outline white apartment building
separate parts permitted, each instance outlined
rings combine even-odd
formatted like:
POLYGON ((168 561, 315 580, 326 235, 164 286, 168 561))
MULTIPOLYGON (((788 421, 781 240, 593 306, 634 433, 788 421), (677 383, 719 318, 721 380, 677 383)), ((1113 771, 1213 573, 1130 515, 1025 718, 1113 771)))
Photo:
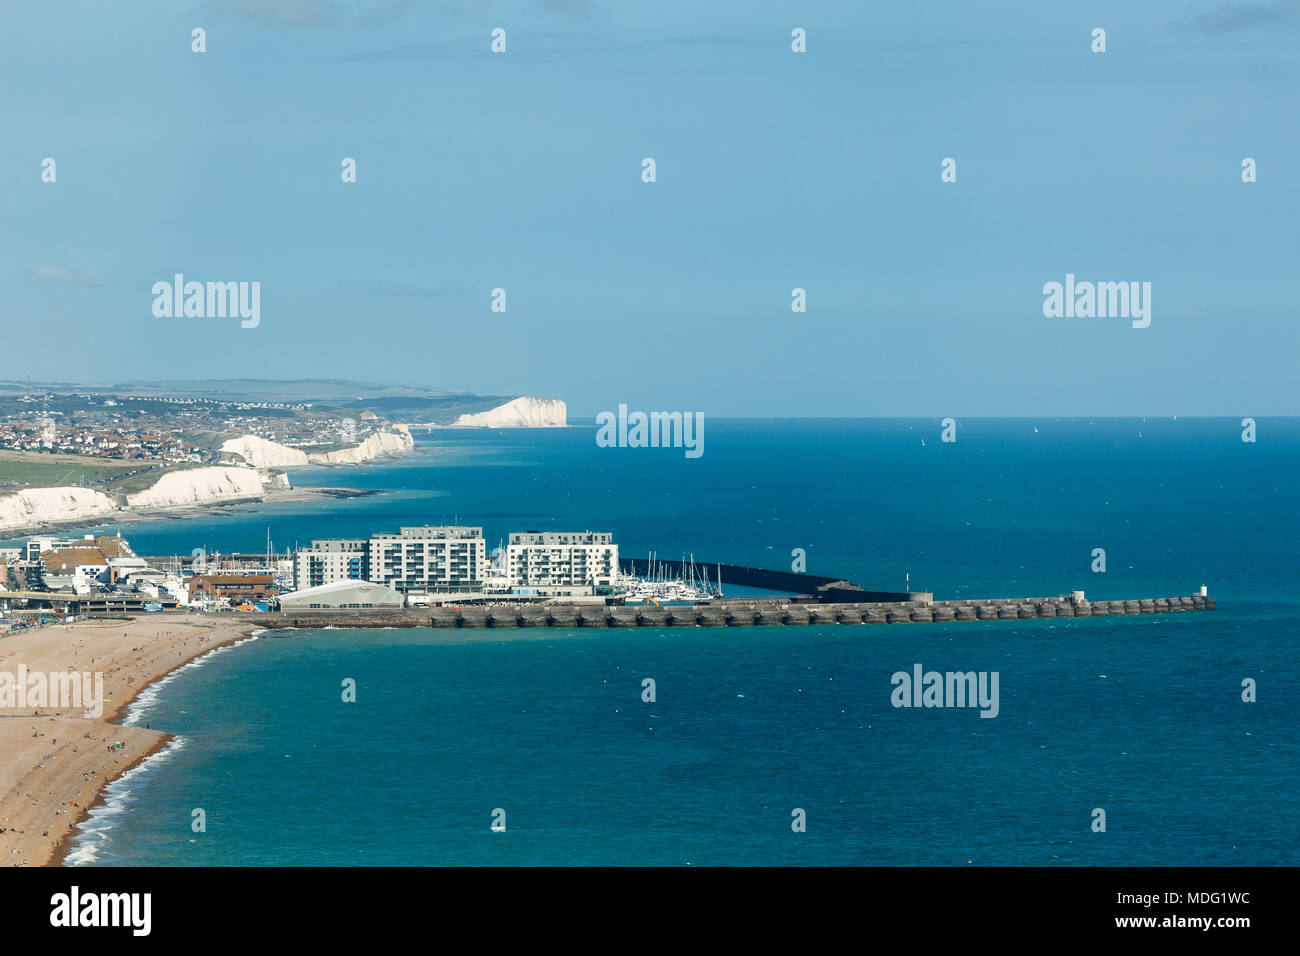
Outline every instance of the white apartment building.
POLYGON ((369 556, 369 539, 327 539, 312 541, 310 548, 300 550, 294 554, 294 589, 299 590, 349 580, 366 580, 369 556))
POLYGON ((368 542, 368 580, 401 591, 417 591, 433 593, 482 592, 488 567, 482 527, 443 526, 402 527, 399 533, 375 535, 368 542))
POLYGON ((51 536, 39 536, 28 539, 21 559, 30 562, 40 561, 42 553, 65 550, 78 547, 94 547, 95 535, 88 534, 80 539, 62 539, 51 536))
POLYGON ((614 585, 618 576, 618 546, 612 542, 612 534, 607 532, 530 532, 510 533, 507 551, 507 573, 511 587, 540 588, 580 586, 591 587, 609 587, 614 585))

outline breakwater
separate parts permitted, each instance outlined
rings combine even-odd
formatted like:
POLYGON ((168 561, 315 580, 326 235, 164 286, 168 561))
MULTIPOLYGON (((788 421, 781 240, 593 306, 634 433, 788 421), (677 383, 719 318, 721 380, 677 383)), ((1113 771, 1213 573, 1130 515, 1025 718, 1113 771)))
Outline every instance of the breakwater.
POLYGON ((1197 595, 1186 597, 1090 602, 1058 597, 924 602, 911 601, 813 604, 790 603, 779 599, 728 600, 685 606, 613 606, 565 604, 508 604, 412 608, 383 613, 364 611, 299 611, 240 615, 263 628, 351 627, 356 628, 410 627, 457 628, 576 627, 608 628, 706 626, 774 626, 968 622, 1180 613, 1215 609, 1215 599, 1197 595))

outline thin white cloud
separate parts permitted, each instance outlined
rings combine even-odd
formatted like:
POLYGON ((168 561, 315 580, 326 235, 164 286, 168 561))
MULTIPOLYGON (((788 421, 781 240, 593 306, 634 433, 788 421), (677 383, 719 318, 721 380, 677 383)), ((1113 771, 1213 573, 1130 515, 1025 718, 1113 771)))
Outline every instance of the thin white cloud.
POLYGON ((39 265, 34 272, 34 276, 38 279, 45 281, 59 282, 86 285, 104 285, 104 278, 101 274, 91 271, 78 271, 50 265, 39 265))
POLYGON ((1203 31, 1215 33, 1223 33, 1256 26, 1283 24, 1300 24, 1300 0, 1276 0, 1270 3, 1233 2, 1229 0, 1205 14, 1193 18, 1193 23, 1203 31))

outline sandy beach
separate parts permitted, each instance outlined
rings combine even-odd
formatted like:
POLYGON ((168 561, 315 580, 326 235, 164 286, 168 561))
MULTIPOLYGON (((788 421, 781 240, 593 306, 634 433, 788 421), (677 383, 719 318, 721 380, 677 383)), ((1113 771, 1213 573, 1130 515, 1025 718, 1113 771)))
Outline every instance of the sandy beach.
POLYGON ((247 637, 256 627, 234 616, 171 613, 142 615, 129 620, 93 620, 0 637, 0 671, 16 675, 23 664, 29 673, 87 672, 103 674, 103 712, 96 718, 85 717, 85 707, 0 707, 0 865, 24 866, 57 865, 70 847, 69 836, 107 785, 166 744, 171 736, 160 730, 118 724, 128 704, 141 690, 179 666, 218 647, 247 637))

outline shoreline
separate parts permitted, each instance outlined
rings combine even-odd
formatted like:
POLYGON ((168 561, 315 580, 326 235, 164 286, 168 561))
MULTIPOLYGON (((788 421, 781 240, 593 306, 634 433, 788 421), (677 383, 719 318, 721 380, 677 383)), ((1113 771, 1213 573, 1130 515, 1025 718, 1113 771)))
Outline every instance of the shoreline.
POLYGON ((209 503, 188 504, 138 511, 120 511, 31 525, 0 527, 0 541, 42 534, 73 531, 78 529, 161 520, 182 520, 218 516, 243 506, 304 503, 334 499, 366 497, 382 493, 377 489, 362 489, 318 486, 305 486, 284 491, 272 492, 261 498, 248 498, 209 503))
POLYGON ((80 815, 71 822, 67 835, 57 843, 49 859, 34 865, 49 867, 62 867, 75 846, 79 828, 86 820, 90 819, 91 811, 106 804, 107 800, 105 795, 108 788, 115 781, 123 778, 161 752, 175 739, 175 735, 163 733, 148 749, 133 760, 117 775, 111 778, 105 778, 90 802, 83 807, 80 815))
MULTIPOLYGON (((134 511, 120 509, 100 514, 89 514, 56 521, 22 525, 0 526, 0 542, 17 539, 25 536, 72 531, 88 527, 100 527, 163 519, 180 520, 215 516, 242 505, 305 503, 330 499, 365 497, 383 493, 383 489, 365 489, 331 486, 308 486, 264 490, 263 496, 204 502, 192 502, 134 511)), ((311 462, 282 469, 287 475, 298 469, 347 470, 405 459, 422 453, 414 447, 400 454, 389 451, 355 462, 311 462)), ((25 486, 0 491, 0 496, 32 489, 25 486)))
POLYGON ((107 787, 167 748, 177 735, 124 721, 143 692, 214 651, 249 638, 261 628, 249 621, 212 620, 196 614, 165 613, 137 616, 126 622, 94 620, 56 626, 33 634, 16 635, 0 641, 0 670, 12 671, 22 662, 30 671, 103 670, 104 706, 99 717, 86 717, 78 708, 3 708, 0 717, 0 864, 22 866, 61 866, 73 848, 78 829, 90 816, 90 811, 105 804, 107 787), (75 659, 90 654, 89 668, 75 659))

